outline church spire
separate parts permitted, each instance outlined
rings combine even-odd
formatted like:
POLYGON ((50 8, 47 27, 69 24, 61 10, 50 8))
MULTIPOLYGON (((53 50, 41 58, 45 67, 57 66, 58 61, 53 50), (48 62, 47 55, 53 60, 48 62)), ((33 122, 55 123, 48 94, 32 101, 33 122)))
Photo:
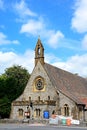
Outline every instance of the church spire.
POLYGON ((43 66, 44 62, 44 49, 40 39, 40 38, 39 36, 35 49, 35 67, 38 61, 40 61, 43 66))

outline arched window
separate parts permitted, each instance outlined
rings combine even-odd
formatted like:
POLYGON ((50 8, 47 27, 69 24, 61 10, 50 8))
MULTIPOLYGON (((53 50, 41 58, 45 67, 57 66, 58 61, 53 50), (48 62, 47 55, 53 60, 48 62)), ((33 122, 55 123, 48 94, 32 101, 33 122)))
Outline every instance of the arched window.
POLYGON ((48 96, 48 100, 50 100, 50 96, 48 96))
POLYGON ((19 116, 23 116, 23 109, 19 109, 19 116))
POLYGON ((38 46, 38 55, 40 55, 40 46, 38 46))
POLYGON ((38 101, 40 101, 40 96, 38 96, 38 101))
POLYGON ((69 107, 66 103, 64 106, 64 114, 65 116, 69 116, 69 107))
POLYGON ((29 101, 31 101, 31 97, 29 97, 29 101))
POLYGON ((39 109, 34 110, 36 111, 36 117, 40 117, 40 111, 42 110, 39 109))
POLYGON ((44 78, 40 76, 36 77, 34 81, 35 87, 35 89, 39 91, 43 89, 44 87, 44 78))

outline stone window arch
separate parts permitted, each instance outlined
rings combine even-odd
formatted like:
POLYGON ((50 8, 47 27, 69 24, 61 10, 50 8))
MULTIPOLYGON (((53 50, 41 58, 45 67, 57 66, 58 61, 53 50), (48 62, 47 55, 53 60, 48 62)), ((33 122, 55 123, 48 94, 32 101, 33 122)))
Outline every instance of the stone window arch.
POLYGON ((68 104, 65 104, 64 107, 64 116, 69 116, 69 108, 68 104))
POLYGON ((19 109, 19 116, 23 116, 23 109, 19 109))
POLYGON ((36 117, 40 117, 41 110, 37 108, 36 110, 35 108, 36 117))
POLYGON ((41 51, 39 44, 38 46, 38 51, 37 49, 38 55, 40 55, 41 51))
POLYGON ((29 101, 31 101, 31 97, 29 95, 29 101))
POLYGON ((48 100, 50 100, 50 96, 48 96, 48 100))
POLYGON ((40 91, 44 89, 44 86, 45 82, 43 77, 39 76, 37 76, 34 80, 33 84, 34 86, 34 90, 40 91))
POLYGON ((40 101, 40 96, 38 96, 38 101, 40 101))

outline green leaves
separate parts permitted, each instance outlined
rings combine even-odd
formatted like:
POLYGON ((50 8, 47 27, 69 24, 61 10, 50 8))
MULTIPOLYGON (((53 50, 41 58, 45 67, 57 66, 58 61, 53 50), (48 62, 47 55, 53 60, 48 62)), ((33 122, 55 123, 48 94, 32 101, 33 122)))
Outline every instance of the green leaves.
POLYGON ((9 117, 11 106, 11 102, 21 95, 23 93, 24 89, 25 88, 27 83, 30 76, 30 75, 26 69, 20 66, 17 66, 13 65, 15 66, 6 69, 4 75, 3 73, 0 77, 0 114, 3 118, 3 116, 5 117, 9 117))
POLYGON ((0 115, 2 118, 6 117, 4 118, 8 118, 10 114, 11 107, 11 103, 7 97, 6 96, 1 99, 0 100, 0 115))

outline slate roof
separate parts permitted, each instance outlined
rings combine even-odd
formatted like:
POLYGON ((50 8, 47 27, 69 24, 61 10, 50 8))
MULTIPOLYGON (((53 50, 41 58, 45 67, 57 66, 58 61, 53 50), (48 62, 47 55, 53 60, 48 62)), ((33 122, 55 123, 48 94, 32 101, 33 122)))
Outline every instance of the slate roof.
POLYGON ((65 95, 78 104, 81 104, 86 105, 86 109, 87 107, 87 81, 86 79, 79 76, 66 71, 53 66, 49 64, 45 63, 44 66, 45 69, 53 85, 57 90, 58 91, 59 91, 65 95))

